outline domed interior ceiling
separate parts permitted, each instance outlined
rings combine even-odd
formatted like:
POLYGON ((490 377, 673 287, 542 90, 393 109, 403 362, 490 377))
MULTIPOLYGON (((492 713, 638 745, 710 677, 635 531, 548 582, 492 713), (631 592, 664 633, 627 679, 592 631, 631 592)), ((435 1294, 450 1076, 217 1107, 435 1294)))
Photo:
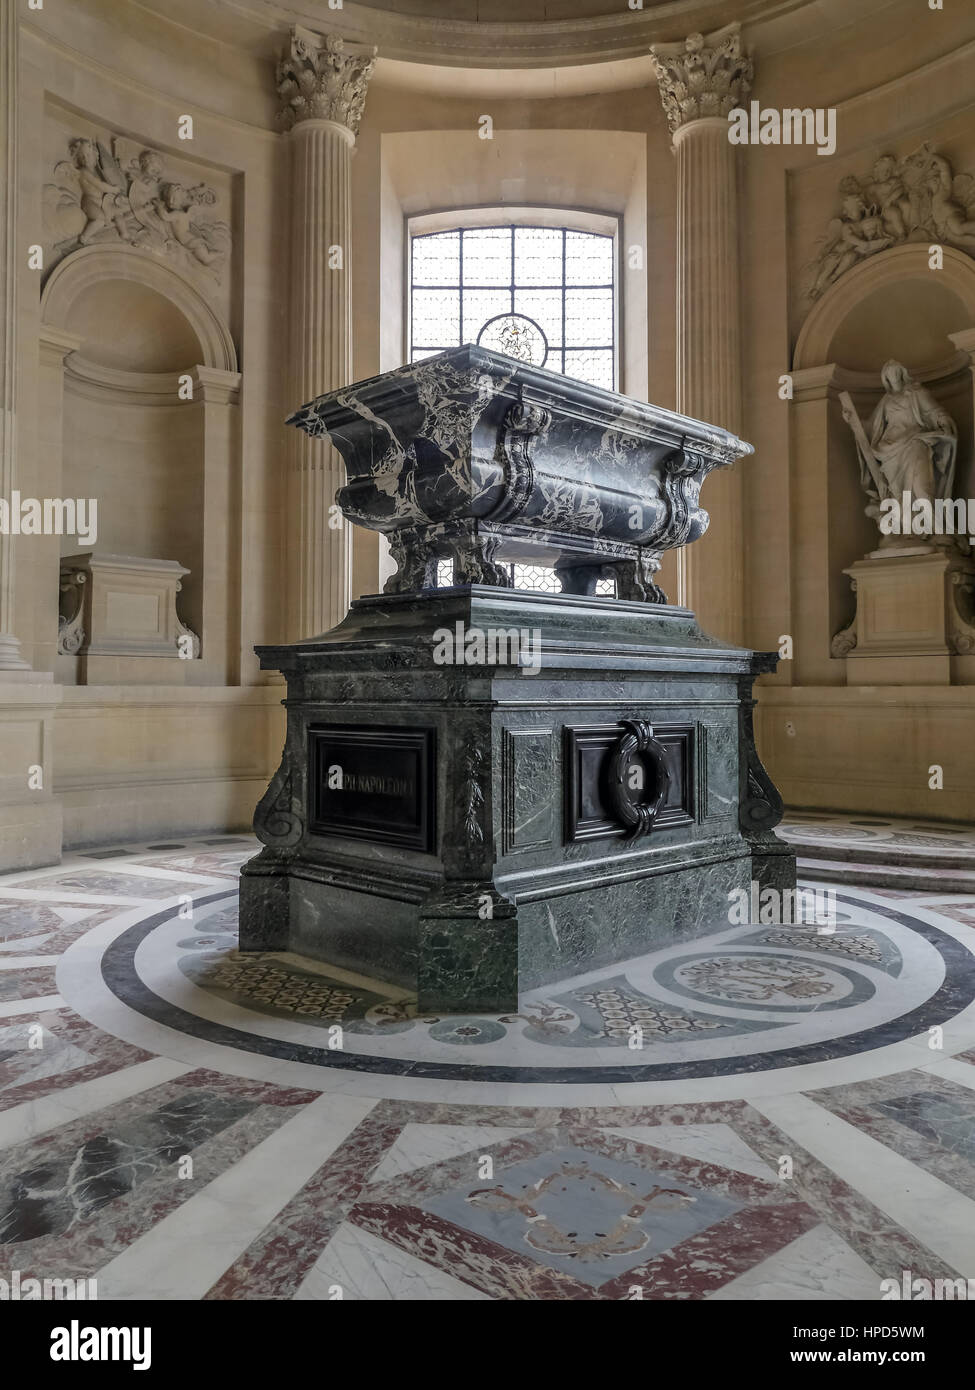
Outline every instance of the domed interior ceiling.
POLYGON ((646 57, 651 43, 675 41, 695 31, 708 33, 736 21, 742 24, 748 42, 758 38, 757 31, 769 21, 776 30, 785 22, 785 34, 791 44, 807 25, 822 30, 821 0, 643 0, 643 9, 631 9, 627 0, 343 0, 342 9, 330 8, 328 0, 233 0, 201 7, 198 0, 138 0, 141 8, 155 11, 164 21, 186 25, 199 33, 270 59, 277 53, 290 24, 339 32, 349 41, 377 45, 381 61, 491 69, 550 68, 646 57))
POLYGON ((788 7, 779 0, 765 0, 757 5, 724 0, 713 0, 709 3, 691 0, 676 4, 647 0, 638 8, 631 8, 627 0, 357 0, 363 7, 385 11, 400 16, 444 20, 462 23, 552 23, 609 17, 626 18, 665 18, 681 32, 688 26, 684 21, 712 28, 741 17, 742 11, 777 13, 788 7))

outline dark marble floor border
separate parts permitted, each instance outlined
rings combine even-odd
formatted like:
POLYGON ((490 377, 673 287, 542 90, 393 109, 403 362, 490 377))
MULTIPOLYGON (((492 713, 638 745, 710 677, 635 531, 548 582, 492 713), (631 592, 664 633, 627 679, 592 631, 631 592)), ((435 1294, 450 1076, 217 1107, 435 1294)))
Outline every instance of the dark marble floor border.
MULTIPOLYGON (((714 1077, 773 1070, 831 1060, 894 1044, 946 1023, 975 1000, 975 957, 963 944, 940 929, 892 907, 871 903, 869 910, 917 932, 933 945, 945 961, 946 979, 928 1000, 900 1017, 844 1037, 766 1053, 729 1058, 626 1066, 528 1067, 450 1063, 369 1056, 262 1037, 199 1017, 159 997, 137 976, 133 961, 139 945, 154 930, 171 919, 179 909, 174 906, 132 925, 110 944, 102 956, 101 972, 106 985, 126 1006, 163 1025, 200 1040, 266 1056, 344 1071, 426 1079, 534 1084, 617 1084, 714 1077)), ((193 900, 198 907, 235 897, 235 892, 220 892, 193 900)), ((863 908, 861 901, 839 893, 836 902, 863 908)))

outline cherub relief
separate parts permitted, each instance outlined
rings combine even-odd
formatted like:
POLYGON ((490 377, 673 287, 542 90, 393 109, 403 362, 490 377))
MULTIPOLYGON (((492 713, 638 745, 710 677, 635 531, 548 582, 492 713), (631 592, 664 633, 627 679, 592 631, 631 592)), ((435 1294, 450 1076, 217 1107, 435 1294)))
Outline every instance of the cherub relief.
POLYGON ((901 161, 888 154, 878 158, 865 178, 848 175, 840 181, 841 214, 831 221, 817 257, 812 264, 809 297, 815 299, 862 258, 909 240, 951 245, 967 251, 975 251, 975 180, 968 174, 954 176, 949 161, 925 144, 901 161))
POLYGON ((58 170, 71 170, 77 187, 80 207, 87 220, 79 238, 81 246, 90 244, 101 231, 110 229, 112 224, 120 236, 125 237, 125 216, 127 208, 124 190, 124 181, 119 176, 108 179, 102 176, 102 162, 103 156, 107 172, 118 173, 115 162, 103 145, 86 138, 78 138, 69 143, 71 161, 57 166, 58 170))
POLYGON ((210 240, 210 229, 205 222, 191 220, 189 209, 200 203, 213 203, 216 195, 202 184, 189 189, 178 183, 163 183, 158 197, 152 201, 156 214, 168 228, 170 237, 183 247, 202 264, 210 265, 219 253, 210 240))
POLYGON ((216 204, 216 192, 203 183, 190 187, 165 177, 162 157, 154 150, 144 149, 123 169, 114 148, 102 140, 79 137, 69 142, 70 159, 55 166, 55 182, 45 186, 45 217, 54 247, 54 262, 82 246, 116 241, 178 258, 185 264, 204 266, 216 279, 230 243, 227 223, 210 219, 190 210, 216 204))
POLYGON ((861 195, 854 193, 843 198, 842 215, 829 223, 826 245, 823 250, 811 292, 811 297, 816 298, 835 280, 862 259, 888 247, 894 243, 894 237, 885 231, 882 217, 867 207, 861 195))

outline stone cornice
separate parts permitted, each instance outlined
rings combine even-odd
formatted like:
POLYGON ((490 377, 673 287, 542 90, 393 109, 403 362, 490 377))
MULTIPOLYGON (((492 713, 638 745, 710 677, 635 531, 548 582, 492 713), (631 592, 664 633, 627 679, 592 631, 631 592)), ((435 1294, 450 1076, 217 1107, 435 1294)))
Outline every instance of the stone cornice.
POLYGON ((346 44, 342 37, 332 32, 322 35, 295 25, 291 32, 289 48, 276 66, 276 84, 281 103, 279 122, 286 131, 306 120, 332 121, 348 129, 354 137, 357 133, 364 109, 368 83, 375 67, 377 48, 358 44, 346 44))
POLYGON ((724 118, 733 109, 747 102, 753 76, 753 63, 742 47, 739 23, 733 23, 707 35, 692 33, 683 42, 652 45, 651 53, 663 107, 672 135, 690 122, 704 118, 724 118))

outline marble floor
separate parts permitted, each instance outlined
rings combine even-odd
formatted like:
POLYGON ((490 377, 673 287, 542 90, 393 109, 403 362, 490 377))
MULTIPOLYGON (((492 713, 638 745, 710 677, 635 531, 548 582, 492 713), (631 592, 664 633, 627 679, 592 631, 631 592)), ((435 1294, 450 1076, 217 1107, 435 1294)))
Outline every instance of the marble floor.
POLYGON ((249 836, 216 836, 70 854, 60 866, 0 878, 0 1277, 95 1278, 99 1299, 410 1300, 559 1299, 880 1300, 882 1279, 975 1279, 975 895, 837 883, 823 920, 789 927, 753 923, 525 994, 515 1014, 470 1018, 421 1016, 406 993, 287 955, 236 954, 236 875, 255 847, 249 836))

